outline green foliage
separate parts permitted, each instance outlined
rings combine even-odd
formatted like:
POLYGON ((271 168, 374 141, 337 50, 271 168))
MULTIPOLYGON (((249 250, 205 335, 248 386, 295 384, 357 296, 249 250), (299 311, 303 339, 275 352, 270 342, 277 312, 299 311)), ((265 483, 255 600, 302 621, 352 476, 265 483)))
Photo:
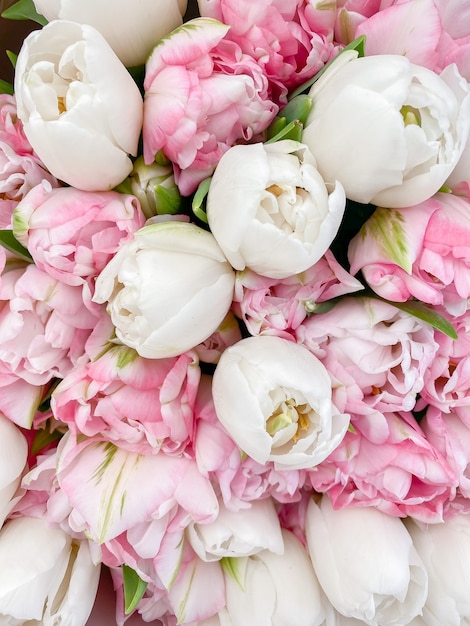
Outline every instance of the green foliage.
POLYGON ((47 20, 41 15, 37 13, 33 0, 20 0, 4 11, 0 16, 6 19, 19 20, 31 20, 43 26, 47 24, 47 20))
POLYGON ((125 614, 127 615, 133 612, 142 598, 147 588, 147 583, 141 579, 139 575, 130 567, 124 564, 122 567, 123 581, 124 592, 125 614))

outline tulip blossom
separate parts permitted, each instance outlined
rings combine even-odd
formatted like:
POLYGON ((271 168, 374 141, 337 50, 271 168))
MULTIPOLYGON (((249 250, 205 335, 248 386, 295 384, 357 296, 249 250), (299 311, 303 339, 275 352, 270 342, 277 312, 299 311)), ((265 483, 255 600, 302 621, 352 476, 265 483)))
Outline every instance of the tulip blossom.
POLYGON ((296 340, 309 348, 322 362, 336 382, 334 389, 335 403, 343 410, 357 414, 368 414, 372 411, 410 411, 415 407, 418 393, 423 389, 425 373, 435 358, 438 348, 432 327, 413 316, 399 310, 390 304, 370 297, 345 297, 329 311, 309 317, 296 330, 296 340))
POLYGON ((25 40, 18 56, 15 75, 15 92, 19 117, 23 123, 25 133, 35 152, 53 175, 72 186, 85 190, 109 190, 123 180, 132 171, 132 162, 128 154, 136 155, 142 122, 143 102, 137 85, 99 32, 90 26, 57 19, 40 30, 32 32, 25 40))
POLYGON ((251 503, 250 507, 234 512, 223 506, 219 506, 219 512, 216 519, 211 524, 192 524, 187 531, 190 543, 197 554, 205 561, 211 561, 227 557, 241 557, 256 554, 265 549, 277 554, 283 554, 284 548, 280 526, 273 499, 262 499, 251 503))
POLYGON ((243 52, 253 57, 262 68, 270 83, 270 89, 276 101, 285 103, 288 91, 314 76, 336 52, 337 48, 333 42, 333 32, 336 14, 334 5, 325 5, 319 1, 309 2, 300 2, 296 0, 285 0, 281 3, 271 0, 258 0, 254 2, 247 0, 239 0, 235 3, 228 0, 199 0, 198 4, 201 16, 214 18, 230 26, 227 38, 237 43, 243 52))
POLYGON ((34 152, 25 135, 22 122, 18 119, 15 98, 6 94, 0 94, 0 101, 0 228, 11 228, 11 216, 13 210, 19 201, 35 186, 45 180, 49 181, 53 186, 57 186, 57 181, 48 171, 34 152))
POLYGON ((379 295, 389 300, 403 302, 413 297, 426 303, 434 305, 442 304, 456 316, 466 312, 470 288, 470 201, 450 193, 438 193, 433 198, 414 206, 401 209, 377 209, 362 227, 359 233, 350 241, 348 255, 353 275, 361 271, 367 283, 379 295))
POLYGON ((345 189, 347 198, 365 204, 370 203, 389 208, 407 207, 425 201, 437 192, 452 172, 464 149, 470 130, 470 96, 467 81, 461 77, 454 65, 447 67, 438 75, 426 68, 410 63, 406 57, 398 55, 381 55, 359 58, 352 52, 340 56, 312 87, 309 94, 314 103, 301 139, 310 147, 316 160, 319 171, 327 182, 339 180, 345 189))
POLYGON ((70 430, 61 441, 58 453, 57 478, 60 488, 66 495, 73 512, 72 517, 76 528, 85 531, 87 536, 99 543, 111 540, 139 525, 164 517, 173 506, 179 505, 194 522, 208 523, 217 517, 218 501, 208 479, 201 475, 192 459, 180 455, 169 456, 164 453, 149 455, 142 455, 120 448, 98 436, 92 438, 74 437, 70 430), (149 480, 149 476, 158 476, 158 480, 149 480))
POLYGON ((117 250, 121 243, 131 238, 133 233, 144 225, 145 218, 135 197, 111 191, 93 192, 82 191, 71 187, 51 188, 47 183, 35 187, 16 208, 13 217, 13 231, 16 238, 27 248, 37 266, 54 278, 69 285, 82 285, 87 281, 91 291, 94 287, 93 278, 98 275, 117 250))
POLYGON ((288 531, 284 530, 282 534, 284 545, 284 551, 281 555, 265 550, 249 557, 231 559, 226 569, 226 611, 229 617, 228 623, 232 626, 245 626, 250 623, 265 626, 291 624, 298 626, 323 626, 325 617, 324 601, 321 590, 306 551, 298 539, 288 531))
POLYGON ((468 580, 470 568, 470 515, 456 515, 442 524, 433 524, 423 527, 416 524, 410 519, 405 523, 411 536, 415 548, 428 572, 429 582, 429 593, 423 609, 422 617, 413 622, 413 626, 458 626, 468 623, 470 616, 470 601, 468 595, 468 580))
POLYGON ((17 427, 9 420, 0 413, 0 529, 5 519, 13 507, 15 503, 14 497, 20 484, 21 478, 27 462, 28 447, 26 439, 17 427))
POLYGON ((364 289, 363 285, 346 271, 336 260, 329 249, 318 261, 304 272, 281 279, 270 278, 259 275, 248 269, 237 272, 235 285, 234 308, 247 327, 251 335, 264 334, 274 334, 288 339, 295 335, 295 331, 311 312, 316 310, 321 303, 333 298, 364 289))
POLYGON ((223 39, 230 27, 211 18, 197 18, 177 29, 155 47, 146 65, 143 132, 144 161, 150 164, 160 150, 174 164, 176 181, 183 196, 190 195, 205 178, 211 175, 222 154, 236 142, 251 140, 266 129, 278 111, 278 107, 269 98, 267 80, 260 67, 252 57, 242 52, 237 44, 223 39))
POLYGON ((187 6, 187 0, 160 0, 156 2, 152 0, 143 0, 131 8, 126 1, 117 2, 113 0, 82 0, 78 3, 73 0, 34 0, 36 10, 50 21, 60 19, 91 25, 102 34, 125 66, 134 66, 143 64, 146 60, 156 42, 182 23, 182 18, 187 6))
POLYGON ((237 270, 251 269, 259 274, 273 278, 285 278, 306 270, 319 260, 329 247, 337 232, 345 210, 345 195, 341 184, 327 185, 316 168, 314 159, 306 146, 297 142, 287 140, 268 144, 257 144, 234 146, 223 155, 213 175, 207 199, 207 216, 210 229, 230 263, 237 270))
POLYGON ((0 621, 6 624, 40 623, 49 626, 59 623, 67 623, 73 626, 85 626, 95 599, 99 579, 100 567, 92 561, 88 542, 84 540, 73 540, 71 536, 60 529, 49 525, 44 519, 25 516, 8 521, 0 532, 0 561, 2 565, 0 572, 0 621))
POLYGON ((241 449, 259 463, 274 462, 277 469, 302 469, 315 466, 326 458, 341 442, 349 425, 349 416, 340 412, 332 402, 331 382, 328 373, 320 361, 302 346, 287 340, 272 336, 259 336, 244 339, 230 347, 222 354, 213 377, 213 400, 218 419, 241 449))
POLYGON ((103 354, 89 362, 80 364, 62 380, 52 394, 51 405, 55 418, 67 424, 72 431, 90 436, 99 434, 122 448, 143 454, 152 454, 162 450, 170 454, 182 451, 192 438, 194 427, 193 411, 200 374, 199 366, 195 354, 187 353, 177 357, 162 359, 143 359, 131 347, 109 344, 103 354))
POLYGON ((426 570, 413 545, 412 540, 402 521, 373 508, 334 510, 328 498, 324 496, 318 505, 312 497, 307 513, 306 528, 308 548, 319 583, 335 609, 345 616, 361 620, 369 626, 407 625, 415 616, 420 615, 427 596, 428 583, 426 570))
POLYGON ((193 348, 206 339, 214 332, 225 317, 232 303, 235 275, 211 233, 189 223, 170 221, 147 225, 135 233, 133 239, 122 246, 97 279, 94 300, 100 303, 108 302, 107 306, 118 337, 124 344, 134 348, 144 358, 164 358, 178 355, 193 348))

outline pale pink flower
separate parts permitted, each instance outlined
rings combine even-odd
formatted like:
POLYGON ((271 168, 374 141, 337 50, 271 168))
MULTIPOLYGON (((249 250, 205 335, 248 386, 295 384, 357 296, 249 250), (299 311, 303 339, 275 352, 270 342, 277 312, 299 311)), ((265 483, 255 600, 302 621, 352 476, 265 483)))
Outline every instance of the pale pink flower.
POLYGON ((467 405, 445 413, 435 406, 429 406, 420 424, 428 440, 444 457, 457 476, 458 486, 456 502, 450 502, 448 516, 452 516, 456 511, 463 510, 470 512, 470 472, 470 412, 467 405))
POLYGON ((467 308, 467 301, 470 296, 470 203, 466 198, 448 193, 438 193, 432 198, 418 205, 402 209, 377 209, 349 244, 348 254, 353 274, 361 270, 366 281, 375 292, 389 300, 401 302, 414 298, 433 305, 443 304, 453 315, 463 314, 467 308), (385 222, 393 231, 393 237, 388 237, 382 229, 385 222))
POLYGON ((218 511, 218 501, 209 480, 201 474, 195 461, 187 456, 167 455, 163 452, 158 454, 142 455, 125 450, 99 436, 88 438, 81 436, 76 437, 69 430, 58 446, 57 480, 61 490, 65 493, 72 510, 69 520, 75 530, 85 532, 90 539, 99 543, 108 541, 141 524, 162 518, 177 504, 184 511, 188 520, 205 523, 215 519, 218 511))
POLYGON ((17 116, 15 97, 5 94, 0 94, 0 228, 11 228, 11 217, 13 210, 19 201, 36 185, 46 179, 52 186, 57 186, 58 182, 48 171, 34 152, 25 135, 22 123, 17 116))
POLYGON ((235 285, 234 308, 237 314, 245 323, 251 335, 264 334, 273 334, 286 338, 292 338, 297 328, 319 304, 333 298, 363 289, 362 284, 354 278, 337 262, 329 249, 318 262, 304 272, 282 279, 275 279, 261 276, 250 270, 238 271, 235 285))
POLYGON ((84 306, 81 288, 64 284, 55 280, 32 264, 24 268, 19 267, 4 272, 1 277, 0 288, 0 387, 4 377, 19 378, 33 385, 42 385, 57 377, 61 378, 68 374, 83 354, 85 342, 98 319, 84 306))
POLYGON ((304 82, 316 74, 338 51, 333 42, 333 36, 336 13, 334 6, 302 0, 288 0, 280 3, 275 0, 263 0, 255 2, 245 0, 235 3, 225 0, 199 0, 199 8, 202 16, 214 18, 230 26, 227 38, 237 43, 243 52, 254 58, 263 70, 269 81, 271 94, 276 102, 285 104, 288 91, 304 82))
POLYGON ((240 327, 237 320, 232 311, 229 311, 217 330, 203 342, 195 346, 194 350, 198 356, 200 361, 205 363, 216 364, 224 350, 228 347, 234 344, 242 338, 240 327))
POLYGON ((267 80, 258 64, 234 43, 224 39, 229 27, 210 18, 197 18, 177 29, 156 46, 146 65, 143 134, 144 156, 146 163, 151 163, 160 149, 174 164, 176 181, 183 196, 191 194, 202 180, 211 175, 222 154, 236 142, 251 140, 266 129, 279 109, 269 98, 267 80))
POLYGON ((194 406, 200 375, 198 360, 195 353, 186 353, 177 357, 162 359, 146 359, 141 357, 132 349, 122 345, 108 344, 106 351, 94 360, 78 364, 60 383, 52 394, 51 405, 55 418, 67 424, 75 434, 82 433, 91 437, 98 435, 124 449, 141 454, 155 454, 161 450, 171 454, 181 453, 193 438, 194 424, 194 406))
POLYGON ((420 399, 417 405, 418 410, 425 408, 427 404, 434 406, 447 413, 458 407, 468 407, 470 391, 470 312, 466 312, 462 317, 449 319, 457 333, 457 340, 442 333, 436 333, 436 340, 438 344, 436 355, 424 373, 424 386, 420 393, 420 399))
POLYGON ((47 184, 41 184, 31 190, 15 209, 13 217, 13 228, 15 236, 28 250, 37 266, 54 278, 69 285, 82 285, 87 283, 92 293, 94 284, 93 278, 97 276, 116 252, 120 244, 130 239, 133 233, 145 224, 145 217, 142 212, 138 201, 134 196, 110 191, 92 192, 79 190, 72 187, 53 188, 47 184))
POLYGON ((353 416, 351 420, 353 431, 349 431, 340 445, 325 461, 309 473, 309 479, 316 492, 327 492, 335 508, 355 506, 374 506, 389 515, 403 517, 410 516, 425 522, 443 521, 444 508, 455 496, 458 478, 456 473, 441 452, 427 439, 411 413, 402 412, 353 416))
POLYGON ((353 414, 369 414, 373 412, 409 410, 414 408, 418 394, 423 388, 425 372, 435 357, 438 346, 431 326, 383 301, 366 297, 345 297, 329 312, 311 316, 298 327, 296 333, 298 341, 307 346, 324 364, 333 380, 333 400, 340 410, 353 414))

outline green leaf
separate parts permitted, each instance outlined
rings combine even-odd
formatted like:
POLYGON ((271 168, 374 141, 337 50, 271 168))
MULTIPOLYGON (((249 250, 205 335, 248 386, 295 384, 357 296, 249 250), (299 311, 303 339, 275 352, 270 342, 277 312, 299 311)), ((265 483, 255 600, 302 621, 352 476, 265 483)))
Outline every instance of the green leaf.
POLYGON ((433 309, 427 306, 423 302, 412 300, 405 302, 392 302, 381 298, 377 298, 392 305, 400 310, 405 312, 429 324, 434 328, 455 340, 459 337, 453 325, 445 318, 439 314, 433 309))
POLYGON ((43 26, 47 24, 47 20, 41 15, 37 13, 33 0, 20 0, 13 5, 5 10, 0 16, 6 19, 19 20, 31 20, 43 26))
POLYGON ((298 120, 294 120, 288 124, 278 133, 274 136, 269 139, 264 143, 269 144, 279 141, 288 139, 300 142, 302 138, 303 124, 298 120))
POLYGON ((331 60, 313 77, 301 85, 292 92, 289 97, 289 101, 297 97, 297 96, 310 90, 311 86, 318 80, 338 57, 346 51, 354 50, 358 53, 357 56, 362 58, 365 54, 365 35, 362 35, 351 42, 335 57, 331 60))
POLYGON ((311 97, 306 94, 299 94, 299 95, 291 99, 287 104, 280 112, 285 119, 289 123, 295 120, 299 121, 304 125, 306 124, 308 117, 313 105, 313 101, 311 97))
POLYGON ((29 252, 14 236, 12 230, 0 230, 0 245, 14 254, 19 258, 28 262, 32 262, 32 257, 29 252))
POLYGON ((266 136, 268 140, 277 135, 287 124, 287 119, 284 117, 278 117, 276 116, 273 120, 269 126, 266 131, 266 136))
POLYGON ((16 69, 17 57, 18 55, 15 53, 7 49, 6 54, 10 61, 14 69, 15 67, 16 69))
POLYGON ((198 188, 195 193, 192 203, 192 210, 195 215, 203 222, 207 224, 208 222, 206 213, 204 208, 206 197, 208 193, 211 184, 212 176, 204 180, 199 184, 198 188))
POLYGON ((137 573, 127 565, 123 564, 122 566, 123 582, 124 591, 125 613, 127 615, 134 611, 146 591, 147 586, 147 582, 143 581, 137 573))
POLYGON ((13 95, 14 91, 12 85, 6 81, 0 79, 0 93, 5 94, 13 95))

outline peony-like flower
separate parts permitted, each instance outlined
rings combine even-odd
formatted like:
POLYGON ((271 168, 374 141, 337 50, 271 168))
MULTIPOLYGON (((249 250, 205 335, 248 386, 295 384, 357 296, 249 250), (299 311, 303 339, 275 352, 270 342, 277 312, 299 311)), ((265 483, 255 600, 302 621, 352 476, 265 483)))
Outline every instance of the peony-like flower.
POLYGON ((250 270, 237 272, 233 308, 244 322, 251 335, 264 334, 274 334, 288 339, 292 337, 299 326, 322 302, 364 289, 363 285, 346 271, 336 260, 331 251, 327 250, 320 260, 305 271, 282 279, 277 279, 261 276, 250 270))
POLYGON ((411 413, 383 413, 371 412, 371 415, 351 416, 351 430, 347 432, 342 442, 326 460, 309 472, 309 479, 316 492, 327 493, 335 508, 362 507, 374 507, 390 516, 403 517, 408 515, 425 522, 440 522, 444 519, 447 507, 455 497, 459 478, 452 457, 439 445, 434 445, 423 432, 411 413))
MULTIPOLYGON (((7 376, 21 379, 33 385, 43 385, 55 377, 63 377, 69 372, 83 354, 85 342, 97 322, 97 317, 88 311, 83 301, 82 290, 79 286, 67 285, 52 278, 34 265, 30 264, 25 268, 16 268, 6 272, 1 276, 0 287, 0 380, 7 376)), ((29 419, 23 415, 18 419, 29 419)))
POLYGON ((354 59, 355 53, 345 54, 339 57, 312 87, 309 94, 313 100, 313 106, 303 133, 303 142, 309 146, 316 160, 319 171, 327 182, 340 180, 349 199, 365 204, 370 203, 389 208, 407 207, 425 201, 438 191, 456 166, 468 138, 470 126, 470 99, 468 83, 461 76, 454 65, 447 67, 438 75, 426 68, 410 63, 406 57, 398 55, 381 55, 354 59))
POLYGON ((148 225, 136 232, 133 239, 122 246, 97 279, 94 300, 101 303, 108 301, 108 309, 118 337, 124 344, 134 348, 141 356, 148 358, 163 358, 179 355, 207 339, 219 326, 231 306, 235 279, 235 275, 211 233, 192 224, 178 221, 169 221, 148 225))
POLYGON ((333 606, 343 615, 361 620, 369 626, 401 626, 407 624, 416 616, 420 615, 427 596, 428 583, 426 570, 413 545, 412 540, 402 521, 373 508, 334 510, 328 498, 324 496, 318 505, 312 497, 307 513, 306 528, 308 547, 315 571, 322 588, 333 606))
POLYGON ((82 0, 78 2, 71 0, 34 0, 36 10, 49 21, 60 19, 91 25, 102 34, 125 66, 136 66, 144 63, 156 42, 182 23, 182 18, 187 8, 187 0, 145 0, 131 6, 126 1, 106 0, 82 0))
POLYGON ((254 2, 250 0, 239 0, 235 3, 228 0, 198 0, 201 16, 214 18, 230 26, 227 39, 236 42, 245 54, 252 56, 262 68, 270 83, 270 89, 276 102, 286 102, 287 92, 315 75, 334 54, 337 49, 333 42, 333 32, 336 14, 335 4, 327 5, 317 0, 309 2, 300 2, 296 0, 285 0, 281 3, 274 0, 265 0, 254 2))
POLYGON ((309 348, 322 362, 335 381, 334 400, 340 409, 355 414, 369 414, 372 409, 379 411, 410 411, 415 407, 418 393, 423 389, 425 374, 436 355, 438 347, 433 327, 386 302, 371 297, 345 297, 329 311, 309 317, 296 330, 297 341, 309 348))
POLYGON ((20 484, 23 472, 26 466, 28 451, 28 447, 26 439, 14 423, 0 413, 0 529, 15 503, 15 494, 20 484))
POLYGON ((361 271, 367 283, 379 295, 389 300, 401 302, 414 298, 433 305, 443 304, 453 315, 460 315, 466 311, 470 290, 470 201, 450 193, 437 193, 434 197, 418 205, 401 209, 377 209, 362 227, 359 233, 350 241, 348 255, 353 275, 361 271))
POLYGON ((264 550, 250 557, 233 558, 227 567, 225 576, 228 622, 221 620, 221 625, 226 623, 232 626, 245 626, 249 624, 267 625, 296 624, 296 626, 323 626, 325 617, 324 598, 306 550, 293 533, 283 529, 284 553, 276 554, 268 550, 264 550))
POLYGON ((223 39, 230 27, 210 18, 196 18, 177 29, 155 47, 146 65, 143 134, 144 156, 146 163, 151 163, 160 150, 174 163, 176 180, 182 195, 190 195, 203 179, 211 175, 222 154, 236 142, 248 141, 266 129, 279 109, 269 98, 267 80, 260 67, 251 56, 242 53, 237 44, 223 39))
POLYGON ((196 354, 187 353, 180 356, 166 359, 143 359, 133 349, 126 346, 111 344, 103 354, 91 361, 77 366, 55 387, 51 400, 51 406, 56 419, 67 424, 73 432, 93 436, 100 434, 106 439, 125 449, 142 454, 152 454, 162 450, 168 453, 180 453, 193 437, 194 425, 193 411, 200 373, 196 354))
POLYGON ((137 85, 100 33, 90 26, 57 19, 38 31, 32 32, 25 40, 18 56, 15 75, 15 92, 19 117, 23 123, 25 133, 34 150, 53 175, 72 186, 86 190, 109 190, 123 180, 132 169, 132 162, 128 155, 136 155, 142 122, 143 102, 137 85))
POLYGON ((28 249, 37 267, 56 279, 69 285, 81 285, 88 283, 91 293, 94 288, 94 279, 102 270, 123 242, 130 239, 135 231, 144 226, 145 220, 138 201, 134 196, 121 194, 113 191, 89 192, 70 187, 52 188, 46 184, 35 186, 16 208, 13 217, 13 234, 28 249))
POLYGON ((213 377, 213 398, 217 417, 240 448, 261 465, 272 460, 277 469, 301 469, 315 466, 327 457, 341 442, 349 425, 349 416, 341 413, 332 402, 331 382, 328 373, 320 361, 302 346, 288 340, 272 336, 258 336, 244 339, 230 347, 222 354, 213 377))
POLYGON ((85 626, 95 599, 99 580, 100 566, 93 562, 88 541, 76 541, 61 529, 51 526, 43 519, 24 516, 7 522, 0 533, 0 561, 2 565, 0 572, 0 622, 14 626, 28 623, 38 623, 50 626, 61 623, 77 626, 85 626))
POLYGON ((232 266, 238 270, 250 269, 262 275, 274 278, 285 278, 304 271, 317 262, 329 247, 337 232, 344 213, 346 199, 341 184, 327 185, 316 168, 314 159, 305 144, 286 140, 268 144, 235 145, 223 155, 213 175, 207 199, 207 216, 210 229, 232 266))
POLYGON ((0 228, 11 229, 11 218, 13 210, 21 199, 35 186, 45 180, 49 181, 53 187, 58 185, 57 181, 45 168, 40 159, 36 156, 25 135, 22 122, 18 119, 15 98, 6 94, 0 94, 0 228))
POLYGON ((423 527, 415 523, 410 519, 406 521, 406 525, 413 541, 414 546, 428 572, 429 584, 429 592, 423 610, 422 617, 412 622, 413 626, 459 626, 469 623, 470 617, 470 603, 468 595, 468 574, 470 567, 470 516, 466 514, 456 516, 442 524, 433 524, 423 527))

